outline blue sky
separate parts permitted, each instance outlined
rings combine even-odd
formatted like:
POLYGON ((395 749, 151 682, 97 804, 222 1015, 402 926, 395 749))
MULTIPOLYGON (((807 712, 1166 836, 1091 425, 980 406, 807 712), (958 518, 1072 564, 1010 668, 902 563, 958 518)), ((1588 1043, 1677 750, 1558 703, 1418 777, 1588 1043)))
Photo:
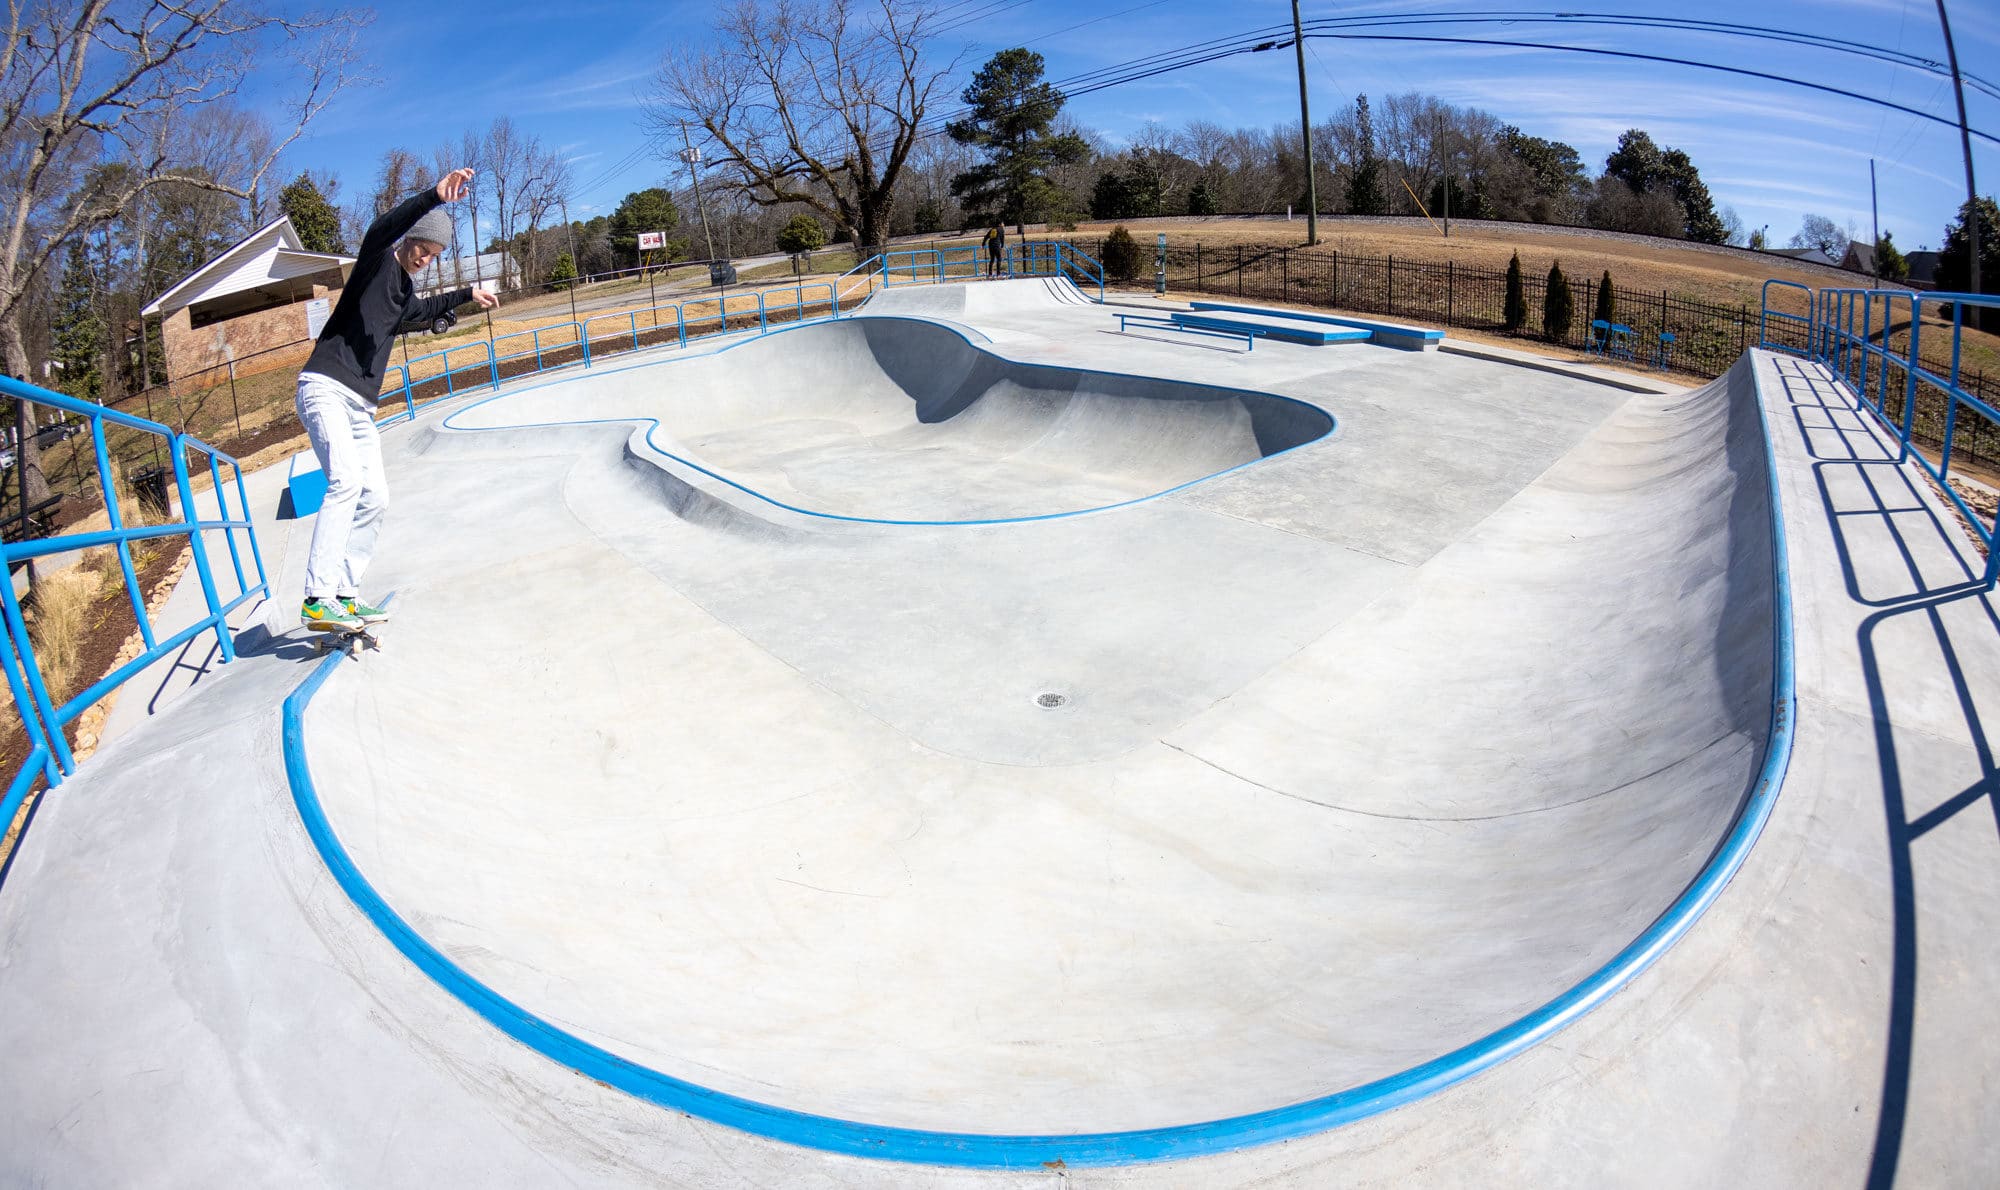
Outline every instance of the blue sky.
MULTIPOLYGON (((1415 89, 1483 109, 1532 133, 1572 143, 1595 172, 1623 129, 1636 126, 1690 153, 1720 205, 1733 206, 1748 229, 1768 225, 1774 245, 1783 243, 1813 211, 1869 234, 1868 160, 1877 161, 1882 225, 1905 251, 1937 245, 1965 190, 1957 130, 1833 95, 1698 69, 1521 49, 1313 39, 1306 64, 1316 119, 1355 97, 1415 89)), ((645 152, 638 100, 674 30, 704 30, 716 6, 710 3, 488 2, 476 7, 414 5, 380 9, 364 51, 379 85, 344 95, 289 155, 288 166, 334 170, 349 194, 366 187, 382 150, 397 144, 421 153, 501 114, 569 154, 581 185, 572 215, 606 211, 627 191, 667 181, 670 165, 645 152)), ((942 0, 961 24, 943 35, 940 51, 961 56, 965 76, 998 49, 1025 44, 1045 55, 1054 80, 1183 46, 1290 21, 1289 4, 1220 5, 1194 0, 942 0)), ((1610 48, 1691 58, 1807 79, 1888 99, 1955 120, 1950 82, 1908 69, 1811 48, 1690 33, 1536 25, 1488 25, 1432 32, 1610 48)), ((1081 97, 1068 110, 1116 143, 1154 119, 1172 127, 1198 117, 1228 126, 1273 124, 1297 116, 1296 76, 1290 52, 1241 56, 1081 97)), ((1843 38, 1943 60, 1934 0, 1769 0, 1755 5, 1687 0, 1670 11, 1675 17, 1758 24, 1843 38)), ((2000 10, 1988 0, 1949 3, 1961 67, 2000 82, 2000 10)), ((1302 5, 1304 18, 1386 13, 1471 13, 1493 4, 1433 2, 1302 5)), ((1973 140, 1981 194, 2000 193, 2000 148, 1973 140)), ((2000 102, 1968 89, 1970 123, 2000 135, 2000 102)), ((1650 16, 1660 8, 1608 0, 1590 10, 1650 16)))

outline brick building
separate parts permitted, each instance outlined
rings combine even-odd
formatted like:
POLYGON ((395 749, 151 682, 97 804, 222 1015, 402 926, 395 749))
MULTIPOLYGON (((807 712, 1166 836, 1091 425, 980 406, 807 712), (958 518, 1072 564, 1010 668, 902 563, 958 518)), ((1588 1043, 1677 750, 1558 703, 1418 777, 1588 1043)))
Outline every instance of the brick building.
POLYGON ((238 374, 296 366, 305 359, 355 260, 351 257, 305 251, 288 217, 279 217, 173 285, 142 310, 142 317, 161 319, 163 345, 170 377, 179 379, 233 363, 238 374))

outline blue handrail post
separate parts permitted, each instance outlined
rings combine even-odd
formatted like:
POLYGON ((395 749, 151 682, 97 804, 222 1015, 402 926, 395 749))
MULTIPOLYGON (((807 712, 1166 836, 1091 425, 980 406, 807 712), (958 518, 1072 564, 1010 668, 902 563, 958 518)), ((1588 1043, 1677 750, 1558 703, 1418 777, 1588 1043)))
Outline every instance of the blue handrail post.
MULTIPOLYGON (((97 465, 103 490, 109 528, 115 532, 122 531, 124 527, 115 485, 111 482, 111 471, 102 417, 94 416, 90 420, 97 465)), ((121 538, 117 543, 116 548, 125 585, 146 648, 151 650, 156 644, 149 620, 144 609, 144 601, 130 556, 129 541, 121 538)), ((5 821, 0 819, 0 831, 5 829, 5 821)), ((22 705, 17 698, 17 708, 22 705)))
POLYGON ((577 329, 579 340, 581 346, 584 365, 587 371, 591 366, 591 360, 587 330, 587 321, 582 323, 572 323, 577 329))
POLYGON ((240 504, 244 511, 244 520, 250 526, 246 532, 256 573, 259 581, 258 588, 268 592, 269 588, 268 576, 263 565, 254 527, 254 519, 250 516, 246 487, 240 462, 231 460, 240 504))
POLYGON ((1860 365, 1860 382, 1856 390, 1865 400, 1868 388, 1870 357, 1873 335, 1873 294, 1865 294, 1860 296, 1864 307, 1863 318, 1862 345, 1860 365))
MULTIPOLYGON (((233 519, 230 515, 226 501, 226 489, 221 477, 219 459, 212 453, 208 456, 214 493, 217 497, 220 521, 224 523, 223 532, 230 554, 239 594, 248 594, 249 586, 245 579, 238 549, 234 537, 234 530, 227 525, 233 519)), ((250 519, 247 505, 244 510, 243 520, 247 523, 250 519)))
POLYGON ((486 352, 488 359, 491 387, 497 390, 501 382, 497 367, 497 361, 493 343, 489 340, 486 344, 486 352))
MULTIPOLYGON (((0 635, 0 669, 4 669, 8 687, 20 716, 29 746, 30 761, 22 767, 24 773, 32 767, 33 758, 38 752, 44 759, 44 773, 51 785, 58 784, 61 778, 60 770, 55 767, 45 728, 21 674, 26 667, 12 645, 14 638, 10 632, 0 635)), ((0 808, 0 832, 11 822, 19 804, 10 795, 8 804, 0 808)), ((12 585, 10 581, 7 585, 10 596, 12 585)))
POLYGON ((1898 436, 1900 443, 1898 463, 1906 460, 1912 448, 1911 442, 1921 360, 1920 349, 1922 295, 1914 295, 1912 299, 1913 308, 1908 363, 1906 369, 1905 407, 1898 436))
MULTIPOLYGON (((30 688, 32 707, 46 729, 42 740, 51 750, 60 773, 65 775, 74 771, 75 764, 40 672, 11 579, 0 586, 0 606, 3 606, 8 635, 19 651, 23 670, 30 688)), ((33 718, 25 709, 26 704, 16 702, 25 726, 33 718)))
POLYGON ((195 507, 184 454, 183 436, 177 432, 169 435, 169 444, 177 490, 181 503, 183 518, 189 527, 189 537, 193 558, 210 617, 213 621, 219 649, 224 664, 233 661, 235 657, 233 645, 213 580, 198 514, 195 507))

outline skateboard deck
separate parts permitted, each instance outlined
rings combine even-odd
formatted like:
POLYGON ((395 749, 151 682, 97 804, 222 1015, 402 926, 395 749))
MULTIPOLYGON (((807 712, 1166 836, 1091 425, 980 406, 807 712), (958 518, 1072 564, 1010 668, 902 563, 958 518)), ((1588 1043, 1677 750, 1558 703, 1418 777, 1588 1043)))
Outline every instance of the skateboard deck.
POLYGON ((382 642, 377 634, 384 625, 379 623, 352 629, 308 629, 317 654, 323 655, 335 649, 339 649, 356 658, 363 649, 382 650, 382 642))

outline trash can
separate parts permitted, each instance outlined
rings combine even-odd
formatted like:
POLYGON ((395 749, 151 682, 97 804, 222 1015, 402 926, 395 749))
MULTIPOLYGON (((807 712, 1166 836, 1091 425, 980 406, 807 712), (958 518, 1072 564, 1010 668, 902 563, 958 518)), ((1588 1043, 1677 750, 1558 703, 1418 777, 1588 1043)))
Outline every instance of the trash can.
POLYGON ((718 286, 732 285, 737 283, 737 272, 732 262, 725 260, 713 261, 709 264, 711 284, 718 286))
POLYGON ((168 487, 171 481, 171 470, 164 467, 147 467, 139 470, 132 475, 132 486, 141 503, 163 518, 169 511, 168 487))

